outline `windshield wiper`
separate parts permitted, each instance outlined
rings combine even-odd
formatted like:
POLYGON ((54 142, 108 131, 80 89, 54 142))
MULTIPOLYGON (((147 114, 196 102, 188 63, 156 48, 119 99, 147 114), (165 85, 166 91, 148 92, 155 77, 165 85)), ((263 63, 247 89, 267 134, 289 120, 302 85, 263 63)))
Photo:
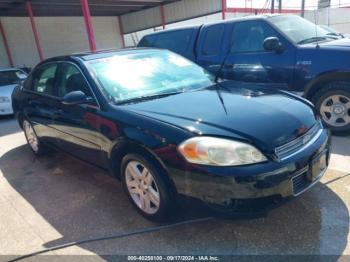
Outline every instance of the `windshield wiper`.
POLYGON ((326 35, 334 38, 335 37, 340 38, 338 37, 343 38, 345 37, 340 33, 337 33, 333 32, 335 33, 327 33, 326 35))
POLYGON ((323 41, 329 39, 329 38, 332 39, 330 36, 320 36, 316 37, 312 37, 302 40, 296 43, 299 44, 305 44, 314 42, 319 41, 323 41))
POLYGON ((143 101, 156 99, 173 95, 179 94, 185 92, 183 91, 175 91, 177 92, 173 92, 158 94, 146 96, 143 96, 135 98, 129 99, 119 102, 115 103, 118 105, 131 103, 135 102, 139 102, 143 101))

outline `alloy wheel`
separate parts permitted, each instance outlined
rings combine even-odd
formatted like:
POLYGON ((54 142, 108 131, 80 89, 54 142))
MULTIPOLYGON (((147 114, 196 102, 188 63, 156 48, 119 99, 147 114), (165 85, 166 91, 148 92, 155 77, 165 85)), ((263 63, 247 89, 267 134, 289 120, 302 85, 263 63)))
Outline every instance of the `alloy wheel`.
POLYGON ((125 169, 126 186, 131 197, 134 203, 144 212, 151 215, 156 213, 159 209, 160 205, 160 195, 158 186, 151 172, 141 163, 137 161, 130 161, 127 165, 125 169))
POLYGON ((39 142, 37 137, 31 124, 26 120, 24 120, 23 125, 24 130, 28 143, 33 151, 36 153, 39 151, 39 142))
POLYGON ((333 95, 328 97, 321 103, 320 110, 323 119, 328 125, 338 127, 342 127, 347 125, 350 124, 350 98, 344 95, 333 95))

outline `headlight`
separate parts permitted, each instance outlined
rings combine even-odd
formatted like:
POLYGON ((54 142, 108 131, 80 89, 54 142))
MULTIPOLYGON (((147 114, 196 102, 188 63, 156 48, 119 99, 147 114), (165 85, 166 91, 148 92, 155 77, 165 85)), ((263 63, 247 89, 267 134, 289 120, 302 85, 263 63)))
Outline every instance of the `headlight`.
POLYGON ((0 103, 5 103, 10 102, 10 99, 7 97, 0 97, 0 103))
POLYGON ((186 159, 189 162, 199 164, 217 166, 233 166, 250 164, 262 162, 267 160, 265 156, 257 149, 251 145, 240 142, 225 139, 210 137, 197 137, 186 140, 182 143, 178 148, 181 153, 186 159))

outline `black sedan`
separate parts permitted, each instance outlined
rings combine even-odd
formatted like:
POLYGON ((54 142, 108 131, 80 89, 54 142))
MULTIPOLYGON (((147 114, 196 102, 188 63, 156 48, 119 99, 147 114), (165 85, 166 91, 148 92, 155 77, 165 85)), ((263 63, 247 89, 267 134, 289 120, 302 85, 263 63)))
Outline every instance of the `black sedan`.
POLYGON ((16 88, 12 96, 14 111, 31 149, 37 155, 43 154, 48 146, 57 148, 109 171, 120 179, 131 201, 140 213, 149 219, 160 220, 168 216, 180 194, 200 199, 210 206, 226 210, 234 209, 238 203, 262 199, 281 200, 299 195, 320 180, 328 165, 330 141, 328 131, 315 113, 313 106, 307 101, 287 92, 274 90, 263 85, 216 80, 202 68, 169 51, 153 49, 130 49, 113 52, 103 52, 92 54, 78 54, 49 59, 36 66, 22 87, 16 88))

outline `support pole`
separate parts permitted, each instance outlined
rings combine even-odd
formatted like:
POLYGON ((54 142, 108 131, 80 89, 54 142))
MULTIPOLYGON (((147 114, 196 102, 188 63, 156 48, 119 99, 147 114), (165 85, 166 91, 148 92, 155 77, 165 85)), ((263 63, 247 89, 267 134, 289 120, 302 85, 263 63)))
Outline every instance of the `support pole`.
POLYGON ((125 44, 124 33, 122 21, 121 16, 118 16, 118 20, 120 35, 122 42, 122 47, 125 48, 125 44))
POLYGON ((272 0, 271 3, 271 13, 274 14, 275 4, 275 0, 272 0))
POLYGON ((161 15, 162 25, 163 31, 166 27, 166 20, 164 6, 163 4, 161 5, 160 6, 160 11, 161 15))
POLYGON ((305 13, 305 0, 302 0, 301 12, 301 16, 304 17, 305 13))
POLYGON ((5 49, 7 54, 9 63, 11 67, 14 67, 14 65, 12 57, 8 43, 6 35, 2 25, 1 19, 0 21, 0 32, 2 36, 4 44, 5 49))
POLYGON ((33 33, 36 46, 40 60, 41 62, 44 58, 42 48, 40 43, 38 33, 35 22, 35 19, 33 15, 32 6, 30 1, 28 1, 26 2, 27 12, 29 16, 33 33))
POLYGON ((279 4, 278 9, 279 9, 279 13, 282 13, 282 0, 279 0, 279 4))
POLYGON ((84 18, 86 29, 88 36, 89 44, 91 52, 96 52, 96 45, 94 33, 93 28, 92 21, 90 13, 89 5, 88 4, 88 0, 81 0, 81 4, 84 17, 84 18))
POLYGON ((225 20, 226 18, 226 8, 227 10, 226 0, 222 0, 222 19, 225 20))

